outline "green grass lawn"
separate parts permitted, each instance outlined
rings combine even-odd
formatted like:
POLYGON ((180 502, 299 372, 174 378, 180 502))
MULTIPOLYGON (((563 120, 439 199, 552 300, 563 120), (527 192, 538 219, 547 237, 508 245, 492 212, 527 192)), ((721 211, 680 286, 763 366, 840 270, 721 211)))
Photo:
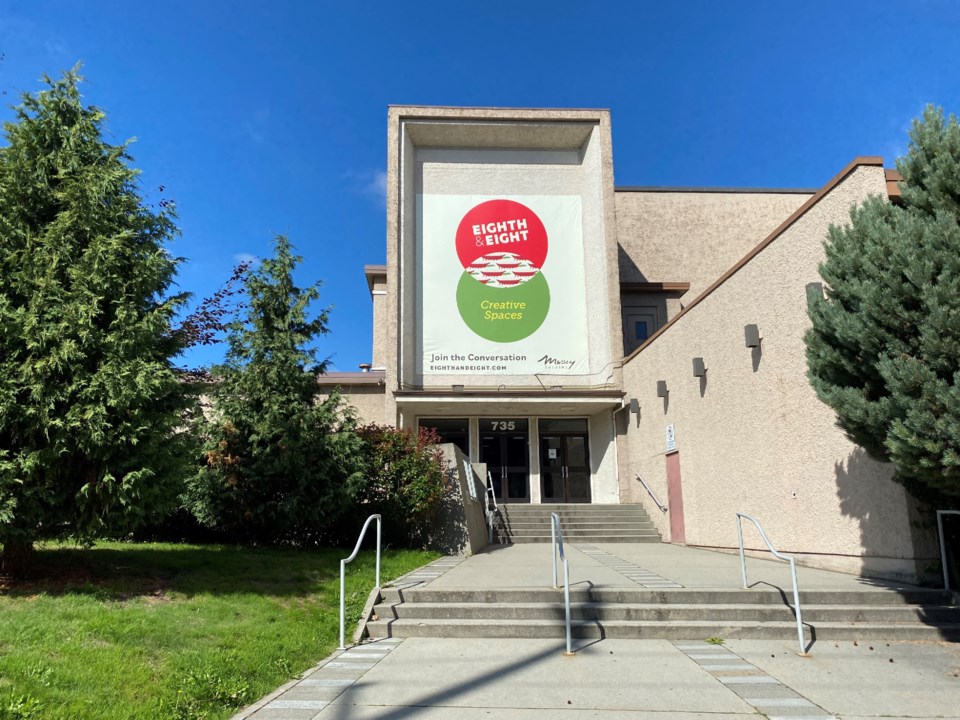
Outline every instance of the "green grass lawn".
MULTIPOLYGON (((44 577, 0 589, 0 720, 99 718, 115 720, 225 718, 321 660, 338 645, 339 560, 350 550, 320 549, 310 551, 187 545, 102 543, 91 549, 43 548, 36 555, 44 577)), ((347 567, 347 641, 374 582, 374 552, 364 552, 347 567)), ((397 577, 437 557, 435 553, 416 551, 386 551, 382 557, 382 581, 397 577)))

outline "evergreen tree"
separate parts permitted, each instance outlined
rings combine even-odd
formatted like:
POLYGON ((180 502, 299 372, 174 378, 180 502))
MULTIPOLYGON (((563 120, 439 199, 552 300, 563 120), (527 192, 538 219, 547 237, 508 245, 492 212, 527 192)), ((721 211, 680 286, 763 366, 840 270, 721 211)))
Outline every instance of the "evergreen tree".
POLYGON ((4 567, 9 573, 23 569, 35 538, 49 536, 92 537, 100 533, 127 529, 156 515, 170 502, 169 479, 186 438, 174 430, 181 422, 185 402, 170 361, 182 348, 169 323, 184 300, 181 295, 167 295, 178 264, 163 247, 176 233, 173 208, 166 204, 155 213, 141 197, 126 145, 109 145, 103 138, 104 112, 82 104, 77 72, 67 72, 60 81, 44 78, 49 87, 35 95, 25 94, 14 121, 4 124, 5 146, 0 147, 0 540, 4 547, 4 567))
POLYGON ((328 309, 310 319, 308 306, 319 298, 319 283, 303 289, 294 284, 293 271, 302 258, 294 255, 287 237, 275 238, 275 255, 246 277, 247 302, 244 316, 228 326, 229 348, 225 364, 214 369, 213 404, 205 449, 206 464, 191 482, 187 495, 188 505, 201 522, 249 542, 266 543, 288 542, 300 544, 312 541, 347 506, 362 478, 361 440, 354 431, 355 422, 336 393, 318 401, 316 375, 325 371, 327 362, 317 362, 313 341, 328 332, 328 309))
POLYGON ((960 126, 955 115, 945 119, 942 110, 929 106, 911 130, 908 154, 896 164, 901 174, 902 204, 896 205, 875 196, 851 211, 851 225, 831 228, 820 272, 827 285, 826 299, 816 299, 809 308, 813 326, 806 336, 809 377, 819 397, 836 411, 839 426, 874 458, 894 463, 897 478, 916 496, 941 503, 956 503, 960 495, 960 126))

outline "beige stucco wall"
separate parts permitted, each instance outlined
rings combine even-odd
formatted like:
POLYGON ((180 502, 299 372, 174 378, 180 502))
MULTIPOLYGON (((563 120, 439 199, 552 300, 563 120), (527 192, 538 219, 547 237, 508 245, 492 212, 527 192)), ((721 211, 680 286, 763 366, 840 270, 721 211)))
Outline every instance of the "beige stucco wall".
POLYGON ((428 541, 427 547, 447 555, 472 555, 483 549, 488 544, 488 533, 484 508, 485 496, 485 484, 465 455, 454 444, 441 444, 439 448, 446 478, 446 492, 440 508, 434 532, 428 541))
POLYGON ((589 417, 589 450, 591 469, 591 496, 593 504, 616 504, 620 502, 618 488, 618 473, 613 411, 606 410, 589 417))
MULTIPOLYGON (((376 423, 381 424, 393 424, 392 419, 384 417, 384 401, 385 389, 383 385, 345 385, 340 387, 341 396, 356 412, 358 418, 362 424, 376 423)), ((322 387, 319 394, 323 398, 329 394, 329 388, 322 387)))
POLYGON ((387 306, 387 283, 383 280, 378 280, 372 284, 371 299, 373 308, 372 357, 371 362, 374 369, 380 369, 385 367, 386 357, 386 346, 389 341, 388 334, 388 326, 390 315, 387 306))
MULTIPOLYGON (((772 231, 808 199, 812 193, 619 191, 615 192, 617 233, 622 250, 619 261, 621 282, 688 282, 692 285, 681 302, 686 305, 772 231)), ((671 303, 670 315, 676 314, 671 303)))
MULTIPOLYGON (((779 549, 800 554, 811 564, 853 572, 910 578, 916 566, 910 558, 934 556, 935 550, 911 527, 911 503, 901 487, 890 480, 890 469, 871 461, 836 428, 832 410, 817 399, 807 380, 803 336, 807 326, 805 284, 820 281, 817 268, 824 255, 822 245, 829 225, 847 223, 849 207, 870 195, 884 193, 884 170, 878 165, 857 167, 772 243, 631 358, 623 367, 626 397, 639 399, 642 413, 625 418, 618 443, 621 501, 644 503, 665 539, 670 537, 669 515, 658 512, 634 476, 638 471, 664 503, 668 503, 665 455, 665 427, 674 423, 680 460, 687 544, 736 547, 735 511, 756 516, 779 549), (757 323, 763 337, 759 354, 744 346, 744 325, 757 323), (702 356, 708 369, 705 384, 693 376, 692 360, 702 356), (666 380, 669 398, 656 398, 656 381, 666 380)), ((759 537, 748 531, 748 545, 760 547, 759 537)))

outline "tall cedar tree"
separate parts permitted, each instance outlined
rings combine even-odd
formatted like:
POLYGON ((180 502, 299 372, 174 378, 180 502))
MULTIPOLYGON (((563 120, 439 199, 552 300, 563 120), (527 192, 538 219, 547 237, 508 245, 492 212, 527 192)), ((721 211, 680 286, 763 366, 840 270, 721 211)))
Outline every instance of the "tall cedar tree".
POLYGON ((104 112, 82 104, 78 88, 81 79, 74 70, 59 80, 44 78, 48 88, 34 95, 24 94, 14 122, 4 124, 6 145, 0 148, 0 535, 6 572, 19 572, 27 564, 34 539, 51 536, 89 538, 104 532, 123 530, 159 515, 175 496, 169 486, 184 437, 175 432, 185 405, 170 359, 182 349, 169 324, 185 297, 167 294, 178 264, 163 247, 176 233, 173 209, 166 203, 155 213, 141 197, 126 145, 113 146, 103 140, 104 112))
POLYGON ((294 285, 293 271, 302 258, 294 255, 289 240, 282 236, 275 238, 275 256, 250 273, 245 280, 247 299, 244 316, 228 326, 229 348, 225 365, 214 368, 213 404, 205 449, 205 465, 190 483, 186 503, 200 521, 248 543, 311 543, 351 500, 362 477, 361 440, 354 431, 356 423, 337 394, 318 400, 316 375, 325 371, 327 362, 317 362, 312 342, 328 332, 328 308, 310 320, 308 306, 319 298, 319 283, 303 289, 294 285))
POLYGON ((955 115, 945 119, 941 108, 928 107, 911 130, 908 154, 896 164, 903 177, 901 206, 875 196, 851 211, 851 225, 830 228, 821 274, 827 285, 826 299, 816 298, 809 307, 813 326, 806 336, 809 377, 819 397, 836 411, 839 426, 874 458, 894 463, 897 478, 916 496, 931 502, 955 504, 960 500, 960 126, 955 115))

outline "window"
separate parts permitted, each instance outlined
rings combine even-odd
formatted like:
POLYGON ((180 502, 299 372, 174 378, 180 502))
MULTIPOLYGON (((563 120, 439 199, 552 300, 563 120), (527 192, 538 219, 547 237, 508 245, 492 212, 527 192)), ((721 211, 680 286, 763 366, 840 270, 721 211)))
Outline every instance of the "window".
POLYGON ((648 321, 635 321, 634 326, 634 340, 641 343, 648 339, 649 335, 648 321))
POLYGON ((657 310, 651 307, 624 308, 623 327, 623 337, 625 353, 630 353, 644 343, 660 326, 657 310))

